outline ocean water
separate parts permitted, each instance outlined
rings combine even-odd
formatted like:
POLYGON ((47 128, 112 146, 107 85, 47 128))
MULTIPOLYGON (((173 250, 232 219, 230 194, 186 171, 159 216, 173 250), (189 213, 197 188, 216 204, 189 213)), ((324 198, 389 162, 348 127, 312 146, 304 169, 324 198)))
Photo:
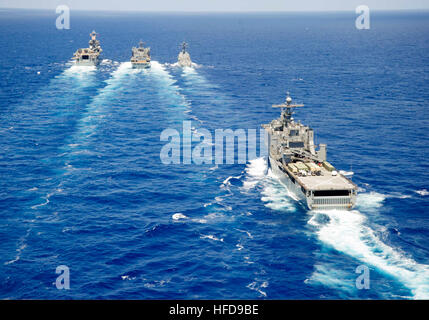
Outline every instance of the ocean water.
POLYGON ((414 299, 429 298, 429 192, 428 137, 429 115, 429 12, 372 12, 370 30, 356 30, 354 13, 262 14, 159 14, 71 12, 71 30, 55 29, 56 12, 1 10, 0 15, 0 246, 0 299, 13 299, 414 299), (315 129, 316 143, 328 143, 328 158, 337 168, 356 172, 353 180, 360 188, 357 207, 352 211, 309 212, 283 187, 267 168, 267 159, 260 155, 244 164, 166 165, 160 161, 160 150, 167 143, 159 139, 164 128, 181 130, 183 121, 191 121, 194 132, 203 129, 258 129, 279 114, 270 104, 283 102, 286 91, 305 106, 295 117, 315 129), (77 47, 85 47, 92 28, 99 32, 104 60, 98 69, 71 66, 70 58, 77 47), (133 71, 129 62, 131 47, 143 39, 151 48, 153 61, 151 70, 133 71), (184 70, 175 66, 180 42, 186 40, 195 66, 184 70), (70 290, 57 290, 55 269, 62 264, 70 268, 70 290), (360 264, 370 269, 370 290, 360 290, 355 286, 360 264))

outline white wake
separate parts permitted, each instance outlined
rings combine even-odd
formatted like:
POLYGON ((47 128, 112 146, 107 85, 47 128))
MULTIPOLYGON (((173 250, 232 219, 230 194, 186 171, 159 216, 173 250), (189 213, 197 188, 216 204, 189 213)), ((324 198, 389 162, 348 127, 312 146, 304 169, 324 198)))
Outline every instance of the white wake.
MULTIPOLYGON (((429 266, 417 263, 411 258, 389 246, 379 239, 374 230, 367 225, 367 219, 365 215, 358 211, 327 210, 316 212, 308 222, 317 228, 316 234, 321 242, 357 259, 396 279, 411 291, 415 299, 429 299, 429 266), (322 215, 329 217, 329 222, 318 222, 327 220, 318 218, 322 215)), ((384 200, 377 194, 369 195, 364 193, 358 200, 358 202, 364 202, 364 206, 368 206, 368 203, 377 206, 384 200)))
MULTIPOLYGON (((379 271, 395 279, 410 290, 415 299, 429 299, 429 265, 420 264, 400 251, 385 244, 368 224, 367 216, 361 212, 375 212, 382 206, 386 196, 375 192, 368 192, 358 194, 357 209, 352 211, 335 210, 317 211, 308 212, 311 216, 308 224, 315 227, 317 237, 322 243, 375 268, 379 271)), ((248 190, 257 186, 262 186, 262 199, 267 207, 279 211, 294 211, 297 207, 297 202, 293 200, 293 196, 267 168, 267 162, 263 157, 250 161, 245 170, 246 178, 243 184, 244 188, 248 190)))

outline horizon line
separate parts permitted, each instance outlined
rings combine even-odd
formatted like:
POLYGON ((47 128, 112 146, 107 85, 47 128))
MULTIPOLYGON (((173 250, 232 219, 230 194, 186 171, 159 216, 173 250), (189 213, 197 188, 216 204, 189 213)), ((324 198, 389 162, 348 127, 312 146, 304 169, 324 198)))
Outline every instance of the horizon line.
MULTIPOLYGON (((351 12, 355 13, 355 8, 348 10, 344 9, 334 10, 270 10, 239 10, 241 11, 233 10, 175 10, 158 10, 128 9, 108 9, 104 10, 92 9, 73 9, 73 11, 90 12, 103 12, 146 13, 192 13, 190 14, 199 13, 340 13, 351 12)), ((371 9, 371 12, 397 12, 402 11, 407 12, 420 11, 429 11, 429 8, 422 8, 402 9, 394 8, 392 9, 371 9)), ((0 6, 0 10, 14 10, 55 11, 55 8, 48 9, 46 8, 27 8, 5 7, 0 6)))

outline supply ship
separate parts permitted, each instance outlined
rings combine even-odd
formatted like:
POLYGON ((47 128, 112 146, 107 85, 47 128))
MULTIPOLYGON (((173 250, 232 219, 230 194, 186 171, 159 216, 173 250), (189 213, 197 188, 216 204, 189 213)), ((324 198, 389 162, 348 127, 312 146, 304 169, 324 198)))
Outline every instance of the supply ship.
POLYGON ((81 66, 97 66, 99 63, 99 55, 101 54, 102 50, 100 46, 100 42, 96 38, 97 34, 94 30, 90 35, 91 39, 90 39, 88 48, 81 48, 76 51, 72 59, 75 60, 75 64, 81 66))
POLYGON ((337 171, 327 160, 327 144, 314 145, 314 129, 294 121, 293 115, 295 108, 305 106, 300 104, 293 104, 288 92, 285 103, 272 106, 281 109, 281 117, 261 126, 268 132, 269 166, 272 171, 291 192, 311 210, 342 209, 350 210, 355 206, 358 187, 341 172, 337 171))
POLYGON ((150 47, 145 48, 142 41, 139 42, 139 47, 134 47, 132 48, 132 52, 131 63, 133 68, 138 69, 146 68, 150 68, 150 63, 151 59, 150 54, 150 47))

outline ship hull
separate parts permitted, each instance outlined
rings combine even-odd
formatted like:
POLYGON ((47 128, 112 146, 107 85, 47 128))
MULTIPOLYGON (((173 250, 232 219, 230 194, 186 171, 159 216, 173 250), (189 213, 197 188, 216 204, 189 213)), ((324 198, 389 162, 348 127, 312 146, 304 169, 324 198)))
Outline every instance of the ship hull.
POLYGON ((277 164, 276 161, 269 157, 269 159, 268 164, 273 173, 287 189, 291 192, 292 192, 296 199, 309 209, 310 209, 307 203, 307 200, 305 195, 302 191, 299 185, 297 185, 291 181, 291 179, 285 174, 282 171, 277 164))
POLYGON ((80 60, 75 60, 75 65, 80 66, 98 66, 99 64, 99 59, 94 60, 84 59, 78 59, 80 60))
POLYGON ((273 173, 288 190, 293 193, 297 200, 303 204, 307 208, 311 210, 351 210, 355 206, 356 200, 356 193, 351 193, 347 196, 316 197, 314 196, 312 192, 303 192, 303 189, 297 180, 292 181, 288 174, 287 174, 281 169, 279 164, 271 157, 269 157, 269 166, 273 173))
POLYGON ((151 67, 150 64, 151 63, 132 63, 132 68, 135 69, 149 69, 151 67))
POLYGON ((180 52, 178 58, 178 65, 181 67, 192 67, 192 61, 189 54, 186 52, 180 52))

